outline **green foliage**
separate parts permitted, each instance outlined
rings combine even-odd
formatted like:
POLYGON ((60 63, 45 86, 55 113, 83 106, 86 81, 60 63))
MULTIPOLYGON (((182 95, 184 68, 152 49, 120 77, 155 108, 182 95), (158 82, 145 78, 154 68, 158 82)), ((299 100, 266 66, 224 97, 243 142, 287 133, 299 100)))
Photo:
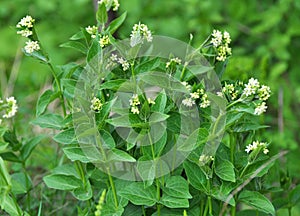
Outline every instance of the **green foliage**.
MULTIPOLYGON (((300 8, 298 3, 290 0, 260 2, 258 7, 256 1, 232 1, 223 6, 215 0, 201 3, 197 0, 181 1, 142 1, 130 0, 122 3, 120 16, 111 16, 112 1, 100 4, 94 15, 91 2, 84 0, 74 0, 71 9, 69 3, 55 0, 50 2, 38 1, 28 3, 31 13, 36 19, 34 38, 41 44, 41 50, 24 54, 41 62, 44 66, 37 65, 32 61, 24 59, 19 71, 28 71, 17 78, 15 92, 20 92, 18 98, 36 103, 34 116, 34 106, 21 104, 19 114, 25 114, 25 119, 16 118, 16 125, 8 122, 0 126, 0 209, 11 215, 52 215, 93 215, 100 211, 102 215, 220 215, 230 213, 234 215, 279 215, 283 209, 291 213, 299 203, 299 187, 293 179, 295 174, 285 170, 275 161, 286 153, 275 154, 282 148, 295 149, 298 115, 295 111, 299 91, 295 56, 300 45, 295 41, 300 32, 296 29, 300 21, 296 15, 300 8), (147 32, 144 27, 133 32, 130 37, 136 37, 134 43, 118 42, 119 38, 127 38, 132 25, 140 20, 149 25, 152 32, 171 36, 186 41, 188 32, 192 32, 189 43, 197 47, 193 55, 165 50, 152 56, 157 47, 148 45, 147 32), (270 85, 275 96, 283 92, 285 104, 278 104, 276 97, 272 97, 268 114, 265 118, 257 115, 257 108, 266 100, 260 99, 258 89, 251 96, 245 96, 245 83, 239 82, 255 75, 263 83, 270 85), (217 62, 218 48, 212 45, 210 33, 213 27, 225 28, 232 36, 233 56, 223 62, 217 62), (287 119, 286 128, 278 134, 275 119, 279 105, 280 118, 287 119), (94 23, 98 30, 93 36, 84 27, 94 23), (213 69, 223 85, 210 86, 215 78, 213 69), (144 92, 153 85, 159 90, 149 95, 144 92), (256 147, 254 139, 272 140, 272 144, 260 142, 256 147), (45 154, 48 159, 40 163, 34 157, 45 154), (34 134, 42 133, 52 136, 51 140, 34 134), (109 46, 99 43, 107 35, 109 46), (25 123, 29 118, 31 123, 32 132, 25 123), (193 99, 191 107, 183 99, 193 99), (230 92, 227 84, 233 84, 234 91, 230 92), (117 60, 111 60, 111 54, 117 54, 117 60), (177 56, 181 59, 181 64, 174 60, 177 56), (57 51, 59 43, 64 52, 57 51), (210 104, 204 105, 206 96, 210 104), (198 107, 193 114, 193 105, 198 107), (66 62, 70 62, 61 66, 54 66, 66 62), (54 16, 58 12, 64 16, 54 16), (90 8, 86 12, 81 8, 90 8), (295 92, 288 91, 295 87, 295 92), (74 55, 73 50, 80 51, 74 55)), ((19 2, 2 1, 0 17, 14 27, 19 18, 28 12, 21 8, 14 9, 19 2)), ((6 43, 0 53, 4 58, 0 65, 6 71, 10 69, 5 62, 19 61, 22 56, 18 51, 17 56, 10 50, 21 50, 15 43, 6 43)), ((19 66, 14 63, 11 75, 5 72, 1 81, 2 95, 7 97, 8 79, 14 79, 14 69, 19 66)), ((0 31, 3 38, 9 38, 12 33, 6 28, 0 31)), ((298 149, 287 156, 288 160, 296 155, 298 149)), ((294 171, 300 168, 293 166, 288 167, 294 171)), ((12 35, 11 40, 16 41, 16 37, 12 35)), ((180 50, 180 46, 170 46, 180 50)), ((163 42, 159 48, 166 46, 163 42)))

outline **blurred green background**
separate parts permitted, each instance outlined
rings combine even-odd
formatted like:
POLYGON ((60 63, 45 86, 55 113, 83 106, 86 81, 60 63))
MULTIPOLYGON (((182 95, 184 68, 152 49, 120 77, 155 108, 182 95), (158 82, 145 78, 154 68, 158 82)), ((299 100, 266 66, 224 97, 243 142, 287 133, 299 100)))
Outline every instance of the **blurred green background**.
MULTIPOLYGON (((281 180, 285 176, 290 176, 294 184, 298 184, 300 180, 299 135, 300 114, 299 110, 300 100, 300 70, 299 66, 300 34, 300 0, 246 0, 242 1, 237 0, 120 0, 121 5, 118 14, 128 10, 128 18, 118 33, 119 38, 125 38, 129 36, 133 24, 140 21, 148 25, 154 34, 172 37, 188 42, 190 33, 194 36, 193 43, 195 47, 203 42, 213 29, 227 30, 231 35, 233 54, 229 62, 224 79, 237 79, 246 80, 252 76, 259 79, 261 83, 269 85, 273 92, 267 113, 261 120, 271 126, 260 134, 261 138, 271 142, 271 152, 277 152, 283 149, 290 150, 289 154, 278 162, 277 166, 281 171, 273 176, 281 180)), ((1 96, 14 95, 18 100, 20 109, 17 119, 19 133, 29 137, 36 132, 34 128, 28 126, 28 122, 34 118, 35 112, 35 104, 39 94, 51 84, 51 75, 48 68, 33 59, 24 57, 21 50, 25 40, 16 34, 15 25, 23 16, 29 14, 36 19, 36 28, 43 45, 48 52, 54 63, 59 65, 72 61, 77 61, 82 57, 79 53, 59 46, 82 27, 95 24, 94 5, 92 0, 75 0, 71 1, 51 0, 0 0, 0 60, 1 96)))

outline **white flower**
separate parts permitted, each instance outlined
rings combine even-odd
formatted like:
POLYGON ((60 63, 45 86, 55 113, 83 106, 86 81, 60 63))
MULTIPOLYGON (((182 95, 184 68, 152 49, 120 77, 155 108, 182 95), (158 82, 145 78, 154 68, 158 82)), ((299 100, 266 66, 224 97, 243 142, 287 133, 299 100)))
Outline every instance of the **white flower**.
POLYGON ((225 43, 229 44, 231 41, 230 35, 226 30, 225 32, 224 30, 223 37, 225 41, 225 43))
POLYGON ((124 59, 121 57, 118 59, 118 63, 122 65, 123 71, 125 71, 130 68, 128 67, 130 66, 128 62, 124 59))
POLYGON ((117 63, 118 59, 118 56, 116 54, 112 54, 110 57, 111 62, 112 61, 116 61, 117 63))
POLYGON ((209 106, 210 106, 210 101, 208 100, 208 96, 205 92, 205 94, 203 94, 201 98, 202 102, 201 101, 200 105, 201 108, 205 108, 209 106))
POLYGON ((17 34, 19 34, 24 37, 27 37, 33 34, 32 31, 28 30, 29 29, 25 29, 23 30, 17 31, 17 34))
POLYGON ((5 114, 1 117, 6 118, 10 118, 14 116, 15 116, 16 113, 18 109, 17 102, 14 97, 8 97, 10 98, 6 98, 6 109, 5 114))
POLYGON ((97 34, 98 30, 98 27, 94 25, 93 26, 89 26, 84 29, 86 30, 88 34, 90 34, 92 38, 95 38, 97 34))
POLYGON ((118 1, 119 0, 113 0, 112 7, 113 5, 113 11, 117 11, 120 5, 118 1))
POLYGON ((24 48, 26 53, 34 53, 32 52, 36 51, 40 50, 40 47, 37 41, 28 41, 27 40, 26 45, 24 48))
POLYGON ((252 151, 252 145, 250 143, 249 145, 247 145, 245 150, 248 154, 249 153, 252 151))
POLYGON ((129 102, 131 106, 135 106, 140 105, 140 102, 137 94, 134 94, 129 101, 129 102))
POLYGON ((195 103, 195 101, 191 98, 187 98, 183 100, 182 103, 184 105, 188 107, 192 107, 195 103))
POLYGON ((260 84, 259 83, 257 79, 252 78, 251 77, 246 85, 245 83, 245 87, 243 91, 243 94, 246 96, 254 95, 258 89, 260 84))
POLYGON ((214 37, 211 39, 211 44, 212 42, 213 46, 218 47, 220 44, 221 46, 222 40, 222 33, 218 30, 213 30, 212 36, 214 37))
POLYGON ((265 154, 266 154, 270 151, 267 148, 267 143, 264 142, 254 141, 253 140, 252 144, 247 145, 245 150, 248 154, 252 151, 260 147, 262 147, 264 155, 265 154))
POLYGON ((90 107, 92 110, 97 112, 100 111, 103 105, 100 100, 101 99, 99 99, 95 97, 93 97, 93 99, 91 101, 91 105, 90 107))
POLYGON ((133 26, 133 29, 130 35, 130 45, 133 47, 138 44, 142 44, 145 39, 147 42, 151 42, 153 38, 151 32, 145 24, 138 23, 133 26))
POLYGON ((199 158, 199 162, 201 166, 203 166, 207 163, 211 161, 214 161, 214 157, 212 156, 210 156, 202 154, 199 158))
POLYGON ((166 68, 171 67, 169 66, 173 63, 177 64, 181 64, 182 60, 181 62, 181 58, 180 60, 177 56, 176 58, 171 58, 170 61, 169 60, 166 64, 166 68))
POLYGON ((131 112, 134 114, 139 114, 139 110, 138 107, 133 106, 132 108, 131 106, 131 112))
POLYGON ((99 42, 101 47, 103 48, 104 47, 110 43, 110 41, 108 35, 104 35, 106 36, 101 37, 99 42))
POLYGON ((266 148, 264 148, 263 151, 264 154, 268 154, 269 150, 266 148))
POLYGON ((192 92, 194 93, 190 93, 191 98, 194 99, 199 99, 200 97, 199 92, 192 92))
POLYGON ((16 26, 17 28, 21 28, 23 27, 28 28, 32 28, 33 26, 33 22, 34 24, 35 18, 34 20, 31 16, 27 15, 27 16, 21 19, 16 26))
POLYGON ((260 89, 258 89, 258 94, 259 100, 261 100, 266 101, 270 96, 271 90, 269 86, 262 85, 260 89))
POLYGON ((118 1, 119 0, 99 0, 98 3, 99 4, 105 4, 107 10, 108 10, 112 7, 114 8, 111 10, 116 11, 117 11, 120 5, 118 1))
POLYGON ((185 86, 188 91, 192 90, 191 89, 191 85, 188 84, 188 82, 184 81, 180 83, 185 86))
POLYGON ((218 91, 217 93, 216 91, 216 95, 220 97, 223 97, 223 93, 220 91, 218 91))
POLYGON ((256 115, 260 115, 265 112, 266 112, 267 108, 266 104, 267 103, 263 102, 262 103, 258 105, 255 109, 254 114, 256 115))

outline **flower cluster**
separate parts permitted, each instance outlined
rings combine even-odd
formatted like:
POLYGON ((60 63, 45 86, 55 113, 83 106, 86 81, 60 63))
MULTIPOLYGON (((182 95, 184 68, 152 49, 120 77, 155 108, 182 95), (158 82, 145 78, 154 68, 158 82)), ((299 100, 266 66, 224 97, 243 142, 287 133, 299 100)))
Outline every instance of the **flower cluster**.
POLYGON ((107 68, 111 66, 112 66, 113 63, 116 62, 120 64, 121 64, 123 71, 125 71, 129 69, 130 65, 128 61, 122 57, 118 57, 116 54, 112 54, 110 58, 110 62, 107 66, 107 68))
POLYGON ((224 60, 233 53, 231 53, 231 49, 229 46, 231 39, 229 33, 225 31, 222 35, 222 32, 218 30, 213 30, 211 42, 213 46, 217 49, 217 55, 216 59, 219 61, 226 61, 224 60))
POLYGON ((105 4, 107 11, 110 10, 111 6, 113 11, 117 11, 120 5, 118 1, 119 0, 102 0, 98 1, 98 4, 105 4))
POLYGON ((139 114, 140 111, 139 110, 138 105, 140 105, 140 102, 137 94, 134 94, 130 100, 129 101, 131 108, 131 112, 134 114, 139 114))
POLYGON ((253 151, 257 149, 259 149, 260 150, 261 148, 264 154, 268 154, 269 151, 267 147, 267 143, 264 142, 254 141, 253 140, 252 144, 247 145, 245 150, 248 154, 253 151))
POLYGON ((96 211, 94 213, 95 216, 101 216, 101 210, 102 210, 106 195, 106 191, 105 188, 102 192, 97 205, 96 206, 96 211))
POLYGON ((133 29, 130 35, 130 45, 133 47, 138 44, 142 44, 145 39, 147 42, 151 42, 153 38, 151 32, 148 28, 147 25, 140 23, 133 25, 133 29))
POLYGON ((214 157, 212 156, 210 156, 203 154, 199 157, 199 162, 200 166, 203 166, 208 163, 212 161, 214 161, 214 157))
MULTIPOLYGON (((33 25, 35 21, 32 17, 27 15, 28 16, 26 16, 20 20, 16 26, 18 30, 17 33, 24 37, 28 37, 34 34, 33 33, 32 28, 33 30, 33 25)), ((30 40, 26 42, 26 46, 24 48, 25 52, 30 54, 36 51, 40 50, 40 47, 38 41, 36 41, 30 40)))
POLYGON ((102 48, 109 44, 110 42, 109 36, 107 35, 105 35, 101 37, 99 41, 100 45, 102 48))
POLYGON ((174 65, 179 64, 177 65, 181 64, 182 60, 181 62, 181 58, 180 60, 177 56, 176 58, 171 58, 170 61, 169 60, 166 64, 166 68, 168 68, 172 65, 174 65))
MULTIPOLYGON (((197 91, 190 93, 190 97, 186 98, 182 101, 182 104, 188 107, 191 107, 197 102, 195 101, 199 99, 199 105, 201 108, 205 108, 209 106, 210 105, 210 101, 208 100, 208 96, 205 92, 204 89, 197 89, 197 91)), ((189 84, 184 85, 187 87, 188 85, 189 84)))
POLYGON ((93 97, 93 99, 91 101, 91 105, 90 107, 93 111, 98 112, 100 111, 103 105, 100 99, 99 99, 95 97, 93 97))
POLYGON ((89 26, 85 28, 86 32, 91 35, 92 38, 95 38, 97 34, 98 30, 98 27, 94 25, 93 26, 89 26))
POLYGON ((26 45, 24 48, 25 52, 28 53, 34 53, 32 52, 36 51, 40 50, 40 47, 38 42, 36 41, 28 41, 27 40, 26 45))
POLYGON ((247 84, 245 84, 245 87, 242 94, 242 97, 248 97, 252 96, 260 101, 261 102, 257 104, 254 113, 256 115, 260 115, 265 112, 266 112, 267 108, 266 103, 265 101, 270 97, 270 93, 271 93, 270 87, 264 85, 260 86, 260 84, 258 80, 253 78, 250 78, 247 84))
MULTIPOLYGON (((231 99, 231 100, 235 100, 238 96, 238 90, 235 90, 235 88, 233 84, 229 84, 225 83, 224 88, 223 86, 222 91, 225 95, 226 94, 230 95, 231 99)), ((222 93, 221 94, 222 96, 222 93)))
MULTIPOLYGON (((12 118, 16 113, 18 109, 17 102, 14 97, 9 97, 8 99, 7 97, 5 101, 1 100, 1 97, 0 100, 0 111, 4 113, 2 116, 2 118, 12 118)), ((1 121, 0 124, 2 121, 0 118, 1 121)))

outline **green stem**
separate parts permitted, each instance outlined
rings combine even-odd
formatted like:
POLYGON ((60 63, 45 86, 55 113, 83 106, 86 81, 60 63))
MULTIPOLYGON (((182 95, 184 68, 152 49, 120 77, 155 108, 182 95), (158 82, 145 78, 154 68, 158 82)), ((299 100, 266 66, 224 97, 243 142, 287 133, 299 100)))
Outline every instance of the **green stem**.
POLYGON ((235 136, 233 133, 230 133, 230 151, 231 163, 234 164, 234 154, 236 145, 236 141, 235 136))
POLYGON ((231 209, 231 216, 235 216, 236 214, 236 206, 232 206, 231 209))
POLYGON ((288 209, 288 215, 291 216, 292 216, 292 210, 291 212, 292 208, 290 206, 288 209))
MULTIPOLYGON (((156 165, 155 154, 155 153, 152 139, 150 133, 148 133, 148 136, 151 148, 152 156, 154 162, 155 160, 155 168, 157 164, 156 165)), ((156 180, 157 194, 157 200, 160 200, 160 185, 158 177, 156 180)), ((160 216, 161 214, 160 212, 161 208, 160 204, 157 203, 157 215, 160 216)))
POLYGON ((64 98, 60 83, 55 71, 51 63, 48 60, 48 63, 47 63, 50 68, 55 81, 59 91, 60 95, 60 99, 63 111, 64 116, 66 116, 66 109, 64 101, 64 98))
POLYGON ((110 172, 109 168, 107 168, 107 171, 109 179, 110 185, 112 189, 113 195, 115 206, 116 210, 118 207, 118 200, 116 192, 116 189, 111 175, 110 172))
POLYGON ((246 170, 249 166, 251 163, 248 162, 247 164, 242 171, 241 175, 240 173, 240 178, 242 178, 246 170))
POLYGON ((80 177, 84 185, 85 188, 86 186, 86 182, 87 184, 86 179, 84 173, 83 167, 80 161, 75 161, 76 170, 80 177))
POLYGON ((144 206, 142 206, 142 210, 143 216, 146 216, 146 212, 144 206))
POLYGON ((236 104, 243 101, 241 99, 240 97, 239 99, 230 104, 225 108, 228 109, 236 104))

